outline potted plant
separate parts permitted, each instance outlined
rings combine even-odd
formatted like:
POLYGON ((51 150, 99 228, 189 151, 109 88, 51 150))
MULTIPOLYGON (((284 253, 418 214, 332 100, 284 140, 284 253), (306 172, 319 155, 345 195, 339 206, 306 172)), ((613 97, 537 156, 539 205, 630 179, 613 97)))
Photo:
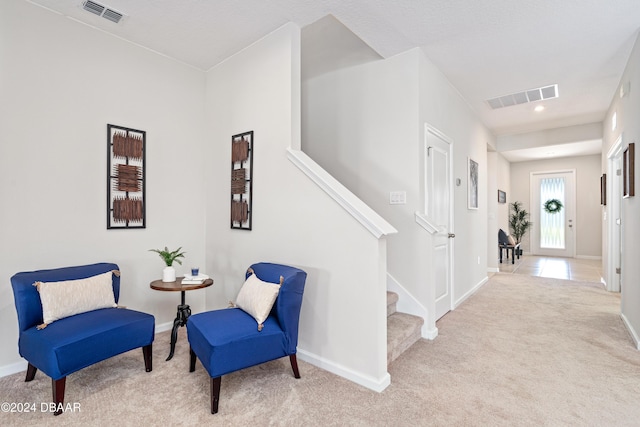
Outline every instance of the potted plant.
MULTIPOLYGON (((529 214, 526 210, 522 208, 522 203, 518 201, 514 201, 510 206, 511 212, 509 218, 509 224, 510 230, 517 243, 521 243, 522 238, 533 224, 529 219, 529 214)), ((518 248, 519 255, 522 255, 522 249, 518 248)))
POLYGON ((171 251, 165 246, 164 250, 153 249, 148 250, 150 251, 158 253, 163 260, 167 266, 163 270, 163 282, 174 282, 176 278, 175 270, 173 266, 173 262, 176 262, 182 265, 182 261, 178 258, 183 258, 186 252, 181 252, 181 247, 173 251, 171 251))

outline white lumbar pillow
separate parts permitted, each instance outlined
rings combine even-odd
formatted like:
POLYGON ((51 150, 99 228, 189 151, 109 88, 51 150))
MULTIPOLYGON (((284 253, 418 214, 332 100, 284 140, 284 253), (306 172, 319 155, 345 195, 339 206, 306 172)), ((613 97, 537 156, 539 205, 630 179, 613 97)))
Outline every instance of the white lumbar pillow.
POLYGON ((238 294, 235 306, 236 306, 254 317, 258 324, 258 331, 262 330, 264 321, 266 320, 278 295, 283 278, 281 276, 281 284, 276 284, 263 281, 254 274, 251 274, 246 280, 238 294))
POLYGON ((105 273, 82 279, 54 282, 35 282, 34 284, 37 288, 40 296, 43 312, 43 324, 37 327, 42 330, 48 324, 60 319, 85 312, 103 308, 116 307, 112 284, 112 274, 120 274, 114 270, 105 273))

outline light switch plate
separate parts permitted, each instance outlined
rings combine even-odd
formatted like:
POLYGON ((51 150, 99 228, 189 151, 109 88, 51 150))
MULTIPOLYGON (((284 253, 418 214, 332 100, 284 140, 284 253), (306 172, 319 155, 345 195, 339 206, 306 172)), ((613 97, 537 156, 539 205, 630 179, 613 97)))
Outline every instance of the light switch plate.
POLYGON ((391 191, 390 194, 389 203, 393 205, 394 204, 406 204, 406 191, 391 191))

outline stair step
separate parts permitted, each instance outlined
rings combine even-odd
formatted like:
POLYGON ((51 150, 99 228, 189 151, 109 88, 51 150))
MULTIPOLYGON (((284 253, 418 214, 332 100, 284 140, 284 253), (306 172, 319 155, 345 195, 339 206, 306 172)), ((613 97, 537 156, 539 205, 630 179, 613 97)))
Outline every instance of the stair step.
POLYGON ((399 298, 397 293, 387 291, 387 318, 396 312, 396 304, 399 298))
POLYGON ((387 359, 389 364, 421 338, 421 329, 424 322, 423 318, 405 313, 396 312, 388 317, 387 324, 387 359))

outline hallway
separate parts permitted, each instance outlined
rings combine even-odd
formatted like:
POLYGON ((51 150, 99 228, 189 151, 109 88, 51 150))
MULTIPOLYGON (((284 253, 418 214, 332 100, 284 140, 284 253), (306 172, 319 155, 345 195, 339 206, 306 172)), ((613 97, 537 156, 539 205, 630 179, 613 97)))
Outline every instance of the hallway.
POLYGON ((595 282, 600 283, 602 275, 602 261, 598 259, 588 259, 570 258, 550 257, 526 255, 516 260, 515 264, 511 264, 511 260, 503 260, 503 264, 499 264, 499 269, 501 273, 508 273, 562 279, 581 281, 595 282))

